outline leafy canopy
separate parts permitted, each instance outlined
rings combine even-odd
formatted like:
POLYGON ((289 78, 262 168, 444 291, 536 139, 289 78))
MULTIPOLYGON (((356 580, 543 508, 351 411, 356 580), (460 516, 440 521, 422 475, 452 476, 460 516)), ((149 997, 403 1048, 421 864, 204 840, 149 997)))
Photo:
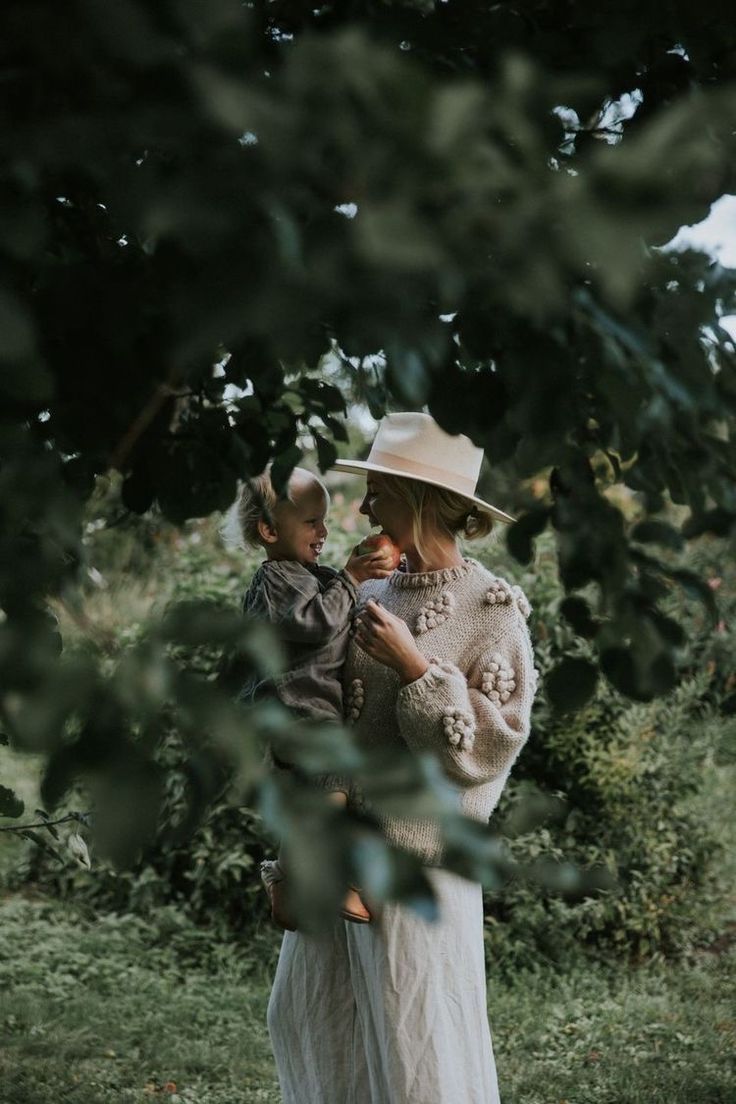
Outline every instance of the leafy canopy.
MULTIPOLYGON (((84 563, 82 512, 101 472, 122 472, 122 506, 141 513, 157 505, 175 523, 227 507, 240 479, 275 457, 280 480, 300 458, 304 430, 311 429, 323 470, 346 439, 344 394, 324 377, 325 354, 350 357, 350 387, 373 411, 426 406, 447 430, 470 434, 511 488, 506 505, 521 515, 508 540, 521 562, 530 561, 535 536, 551 524, 556 534, 560 576, 570 596, 562 612, 590 645, 595 659, 563 661, 549 684, 552 697, 582 704, 594 690, 598 667, 624 693, 646 700, 674 685, 680 629, 658 606, 675 584, 712 606, 712 594, 696 577, 673 566, 666 550, 705 530, 727 534, 736 515, 734 350, 717 320, 733 306, 733 276, 699 255, 661 251, 682 223, 702 219, 714 199, 734 187, 736 28, 718 3, 575 5, 563 0, 492 4, 464 0, 309 4, 295 1, 73 0, 62 7, 43 0, 9 0, 0 18, 3 71, 0 237, 0 712, 15 744, 48 752, 47 800, 59 799, 79 771, 133 793, 149 812, 133 819, 124 798, 106 805, 138 845, 154 820, 160 787, 146 751, 160 709, 179 710, 183 727, 204 730, 258 782, 257 756, 242 747, 261 721, 245 721, 215 687, 196 684, 166 653, 168 627, 111 675, 97 659, 65 661, 48 597, 76 606, 84 563), (632 532, 606 489, 615 483, 640 493, 649 519, 632 532), (682 533, 658 516, 669 499, 688 508, 682 533), (540 472, 548 484, 540 499, 519 487, 540 472), (597 609, 576 592, 593 584, 597 609), (382 366, 367 368, 365 358, 379 351, 382 366)), ((246 627, 203 619, 190 632, 218 635, 254 658, 246 627)), ((18 813, 8 794, 3 813, 18 813)), ((176 630, 189 632, 186 610, 176 630)))

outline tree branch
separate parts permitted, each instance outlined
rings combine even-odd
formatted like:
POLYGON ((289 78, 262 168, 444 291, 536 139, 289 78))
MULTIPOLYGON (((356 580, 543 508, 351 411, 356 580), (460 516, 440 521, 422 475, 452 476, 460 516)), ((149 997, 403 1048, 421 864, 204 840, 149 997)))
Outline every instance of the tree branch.
POLYGON ((44 820, 38 823, 18 825, 6 825, 0 826, 0 832, 8 831, 11 832, 22 832, 30 829, 43 828, 47 828, 50 826, 55 826, 73 821, 79 822, 81 817, 86 814, 70 813, 56 820, 44 820))

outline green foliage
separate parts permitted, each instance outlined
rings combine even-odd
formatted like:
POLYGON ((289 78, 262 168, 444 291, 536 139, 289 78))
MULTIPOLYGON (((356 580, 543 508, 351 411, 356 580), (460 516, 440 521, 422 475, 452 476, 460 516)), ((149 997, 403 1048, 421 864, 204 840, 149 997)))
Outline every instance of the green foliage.
POLYGON ((708 682, 706 675, 682 685, 672 697, 652 703, 626 706, 610 691, 601 691, 587 708, 556 722, 539 718, 535 739, 498 811, 501 818, 526 798, 528 783, 554 794, 564 803, 551 822, 511 841, 511 853, 523 863, 564 858, 592 876, 591 892, 584 894, 577 888, 563 897, 515 879, 490 899, 491 939, 495 952, 511 965, 529 960, 531 945, 540 956, 564 959, 579 945, 645 958, 654 954, 677 955, 701 937, 721 859, 714 844, 715 827, 693 797, 702 788, 713 741, 713 719, 703 701, 708 682), (603 870, 611 873, 614 884, 597 891, 594 887, 603 870))
MULTIPOLYGON (((734 609, 731 565, 723 568, 721 542, 702 537, 686 562, 727 590, 723 624, 715 632, 697 602, 679 612, 688 621, 689 643, 680 654, 682 684, 672 695, 646 703, 633 703, 602 682, 587 705, 574 714, 562 710, 542 692, 535 708, 533 734, 516 767, 493 824, 506 841, 460 835, 456 862, 465 870, 475 860, 492 889, 487 898, 487 938, 496 967, 511 971, 550 958, 569 961, 581 946, 597 953, 640 958, 679 954, 703 937, 711 895, 722 864, 703 794, 711 779, 711 763, 732 761, 735 729, 727 712, 734 688, 727 657, 733 654, 734 609), (509 853, 520 865, 510 878, 509 853)), ((62 868, 30 847, 14 878, 15 884, 34 883, 74 900, 148 916, 152 909, 173 907, 219 937, 249 937, 266 918, 266 903, 258 875, 258 862, 275 851, 276 839, 256 813, 239 805, 236 793, 225 794, 231 771, 213 772, 211 754, 201 747, 195 756, 187 738, 169 724, 156 746, 155 757, 165 786, 157 835, 134 871, 115 871, 94 852, 92 873, 69 864, 62 868)), ((176 609, 200 593, 226 611, 244 588, 253 557, 234 557, 217 548, 213 526, 200 525, 177 537, 175 553, 166 540, 159 543, 146 578, 137 581, 176 609)), ((548 534, 539 540, 535 562, 520 579, 533 604, 532 627, 542 674, 556 667, 572 649, 583 663, 589 646, 557 612, 564 597, 556 578, 553 542, 548 534)), ((331 561, 338 565, 354 542, 353 513, 337 491, 329 547, 331 561)), ((209 680, 218 672, 218 650, 178 644, 180 660, 209 680)), ((467 546, 498 572, 511 575, 515 567, 498 539, 486 546, 467 546)), ((385 852, 362 839, 360 850, 374 879, 389 877, 385 852)), ((391 792, 379 777, 378 798, 404 801, 407 781, 394 772, 391 792)), ((103 528, 91 532, 90 556, 109 551, 103 528)), ((310 870, 319 849, 300 822, 310 870)), ((124 604, 128 580, 118 590, 116 605, 124 604)), ((401 870, 404 888, 412 884, 411 870, 401 870)))
POLYGON ((209 799, 206 820, 192 833, 192 789, 202 782, 192 775, 190 758, 172 735, 163 744, 156 759, 166 770, 166 783, 158 825, 158 831, 133 870, 117 870, 94 854, 91 873, 69 864, 61 868, 48 862, 41 851, 31 849, 9 883, 33 882, 44 886, 46 890, 95 908, 148 917, 169 906, 210 931, 210 939, 243 934, 250 938, 258 926, 267 920, 267 910, 258 872, 259 861, 274 851, 257 814, 235 805, 230 801, 209 799))
MULTIPOLYGON (((326 469, 346 442, 345 397, 329 375, 337 357, 375 417, 387 407, 427 407, 447 430, 465 432, 486 449, 510 508, 521 515, 510 544, 522 564, 544 528, 554 533, 558 575, 569 596, 589 586, 593 613, 572 612, 585 642, 552 685, 577 672, 577 705, 590 699, 597 665, 615 689, 643 703, 673 689, 682 632, 663 611, 673 582, 715 610, 710 589, 668 559, 680 539, 661 526, 667 500, 683 505, 682 533, 731 532, 735 516, 733 348, 717 320, 733 306, 734 276, 700 256, 660 250, 682 222, 694 222, 732 182, 734 161, 734 28, 714 0, 693 7, 627 3, 601 8, 537 0, 517 12, 504 5, 408 2, 242 4, 236 1, 103 4, 102 0, 9 0, 0 17, 0 56, 6 76, 0 118, 3 149, 0 196, 0 724, 16 746, 47 757, 44 799, 53 805, 81 775, 99 803, 93 830, 112 859, 131 862, 151 843, 165 800, 167 778, 155 755, 161 732, 185 733, 190 766, 206 795, 224 758, 252 791, 260 786, 257 749, 261 719, 242 717, 223 686, 189 663, 232 646, 245 664, 278 658, 258 635, 191 604, 177 613, 178 642, 153 624, 128 641, 87 633, 87 646, 65 656, 56 616, 88 626, 86 507, 101 481, 118 472, 108 491, 118 517, 108 555, 119 558, 127 540, 172 539, 157 515, 180 527, 230 505, 239 480, 273 461, 279 484, 308 448, 326 469), (636 491, 648 516, 634 533, 607 490, 612 482, 636 491), (619 96, 639 88, 644 100, 632 119, 607 124, 619 96), (532 476, 547 485, 538 497, 519 489, 532 476)), ((416 773, 406 782, 415 800, 441 800, 416 773)), ((208 802, 193 803, 192 827, 208 802)), ((288 718, 267 721, 284 734, 288 718)))
MULTIPOLYGON (((581 947, 640 959, 656 955, 678 955, 702 939, 713 917, 713 898, 724 879, 724 854, 719 847, 721 813, 707 795, 714 783, 713 763, 728 762, 733 733, 730 718, 733 675, 726 657, 733 654, 733 627, 736 622, 732 558, 724 558, 720 542, 706 538, 690 551, 687 565, 708 576, 716 591, 725 590, 721 622, 714 628, 697 604, 678 610, 688 629, 687 645, 679 650, 679 685, 673 692, 649 702, 633 703, 602 682, 589 702, 576 713, 565 711, 565 688, 560 674, 571 661, 558 658, 573 647, 584 653, 589 646, 582 638, 573 646, 573 627, 556 616, 561 598, 548 540, 541 545, 534 572, 524 579, 533 604, 532 625, 540 670, 559 672, 536 702, 532 736, 518 763, 496 814, 501 832, 510 832, 510 851, 517 861, 540 871, 536 884, 516 876, 487 898, 487 935, 493 960, 510 971, 537 957, 568 962, 581 947), (582 882, 559 895, 553 882, 545 889, 545 861, 569 861, 584 873, 582 882), (607 886, 604 871, 614 879, 607 886)), ((673 594, 670 605, 682 607, 682 601, 673 594)))

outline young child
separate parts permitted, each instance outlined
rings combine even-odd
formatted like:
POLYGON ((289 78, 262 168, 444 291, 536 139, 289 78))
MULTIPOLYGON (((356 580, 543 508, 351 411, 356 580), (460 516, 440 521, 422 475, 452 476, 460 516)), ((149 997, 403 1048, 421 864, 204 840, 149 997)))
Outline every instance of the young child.
MULTIPOLYGON (((252 682, 241 689, 240 698, 249 702, 271 693, 302 719, 340 723, 343 715, 342 673, 352 616, 357 601, 357 586, 369 578, 384 578, 392 573, 385 550, 359 555, 355 548, 340 572, 318 563, 328 534, 325 521, 329 505, 329 493, 318 478, 303 468, 294 468, 283 498, 276 495, 268 471, 244 483, 237 504, 239 526, 245 543, 263 548, 267 557, 255 573, 244 598, 244 612, 275 624, 287 653, 286 671, 274 681, 252 682)), ((270 899, 274 921, 288 930, 295 930, 286 902, 283 853, 277 861, 263 861, 260 874, 270 899)), ((356 888, 348 888, 342 909, 343 918, 364 924, 372 919, 356 888)), ((329 799, 344 806, 347 794, 334 783, 329 799)), ((293 769, 272 751, 271 758, 278 769, 293 769)))

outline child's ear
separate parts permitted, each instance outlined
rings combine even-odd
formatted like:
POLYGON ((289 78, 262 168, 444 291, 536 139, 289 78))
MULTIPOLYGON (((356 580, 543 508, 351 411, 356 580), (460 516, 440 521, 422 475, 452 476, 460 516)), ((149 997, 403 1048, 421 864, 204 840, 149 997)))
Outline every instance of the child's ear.
POLYGON ((258 519, 257 526, 258 533, 262 541, 267 544, 275 543, 278 539, 278 534, 275 528, 263 519, 258 519))

